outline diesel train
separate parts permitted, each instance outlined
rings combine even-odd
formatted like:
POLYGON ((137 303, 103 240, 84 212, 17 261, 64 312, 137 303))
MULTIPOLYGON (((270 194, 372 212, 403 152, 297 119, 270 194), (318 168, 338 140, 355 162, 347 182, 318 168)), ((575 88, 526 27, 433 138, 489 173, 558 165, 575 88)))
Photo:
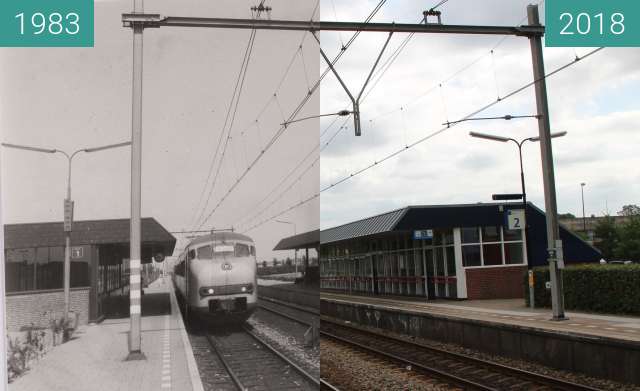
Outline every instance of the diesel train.
POLYGON ((178 299, 185 310, 187 318, 219 322, 241 322, 247 319, 257 306, 257 273, 255 245, 250 237, 232 232, 216 232, 211 234, 198 237, 191 241, 179 257, 173 273, 173 279, 178 299))

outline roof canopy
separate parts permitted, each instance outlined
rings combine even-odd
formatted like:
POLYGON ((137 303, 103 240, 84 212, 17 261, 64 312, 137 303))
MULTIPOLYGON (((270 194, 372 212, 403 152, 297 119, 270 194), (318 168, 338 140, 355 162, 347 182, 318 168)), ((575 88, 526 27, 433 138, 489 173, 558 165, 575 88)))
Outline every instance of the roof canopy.
POLYGON ((290 237, 284 238, 279 242, 274 249, 275 251, 280 250, 292 250, 312 248, 317 248, 320 243, 320 233, 319 228, 315 230, 295 235, 290 237))
MULTIPOLYGON (((62 222, 48 222, 44 223, 11 224, 5 225, 5 249, 11 249, 37 247, 60 246, 65 246, 65 236, 62 222)), ((72 245, 107 244, 128 244, 130 237, 130 219, 113 219, 107 220, 74 221, 71 236, 72 245)), ((172 254, 177 239, 153 218, 143 218, 141 222, 142 244, 162 247, 165 254, 172 254)))

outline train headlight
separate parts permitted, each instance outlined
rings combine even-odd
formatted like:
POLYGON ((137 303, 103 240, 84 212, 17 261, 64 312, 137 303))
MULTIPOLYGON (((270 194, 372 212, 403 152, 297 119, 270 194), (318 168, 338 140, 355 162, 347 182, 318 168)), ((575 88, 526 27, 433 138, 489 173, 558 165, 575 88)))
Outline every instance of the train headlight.
POLYGON ((214 293, 214 289, 213 288, 209 288, 207 291, 208 294, 212 294, 214 293))
POLYGON ((241 287, 241 292, 244 293, 252 293, 253 291, 253 284, 250 284, 250 283, 241 287))

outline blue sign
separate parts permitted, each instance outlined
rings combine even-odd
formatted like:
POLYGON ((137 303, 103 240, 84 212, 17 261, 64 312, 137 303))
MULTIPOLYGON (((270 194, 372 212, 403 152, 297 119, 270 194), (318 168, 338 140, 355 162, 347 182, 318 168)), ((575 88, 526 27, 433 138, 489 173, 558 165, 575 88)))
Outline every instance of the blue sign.
POLYGON ((415 230, 413 236, 414 240, 422 240, 433 239, 433 231, 432 229, 429 229, 425 230, 415 230))

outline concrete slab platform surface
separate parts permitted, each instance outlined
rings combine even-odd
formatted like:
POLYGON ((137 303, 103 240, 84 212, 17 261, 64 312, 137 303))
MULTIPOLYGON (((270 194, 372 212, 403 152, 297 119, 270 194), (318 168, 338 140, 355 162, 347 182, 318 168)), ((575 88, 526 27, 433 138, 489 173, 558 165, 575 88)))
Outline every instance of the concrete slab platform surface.
POLYGON ((552 320, 552 314, 550 309, 533 309, 525 307, 523 299, 493 300, 457 301, 437 300, 428 302, 423 299, 400 297, 379 297, 341 294, 326 292, 321 292, 321 298, 354 303, 373 304, 389 308, 400 308, 413 311, 436 314, 449 317, 478 320, 508 325, 528 327, 566 334, 572 334, 617 339, 624 341, 640 342, 640 317, 603 315, 575 312, 571 311, 566 313, 567 320, 558 321, 552 320))
POLYGON ((78 330, 70 341, 56 347, 38 361, 34 362, 30 371, 9 385, 9 391, 39 391, 43 390, 78 391, 94 390, 99 391, 126 390, 187 390, 202 391, 202 387, 198 371, 173 290, 171 280, 160 278, 144 290, 154 314, 169 306, 170 312, 166 314, 141 316, 141 349, 144 356, 143 360, 125 361, 128 354, 128 334, 130 326, 129 318, 110 319, 96 325, 88 325, 78 330))

